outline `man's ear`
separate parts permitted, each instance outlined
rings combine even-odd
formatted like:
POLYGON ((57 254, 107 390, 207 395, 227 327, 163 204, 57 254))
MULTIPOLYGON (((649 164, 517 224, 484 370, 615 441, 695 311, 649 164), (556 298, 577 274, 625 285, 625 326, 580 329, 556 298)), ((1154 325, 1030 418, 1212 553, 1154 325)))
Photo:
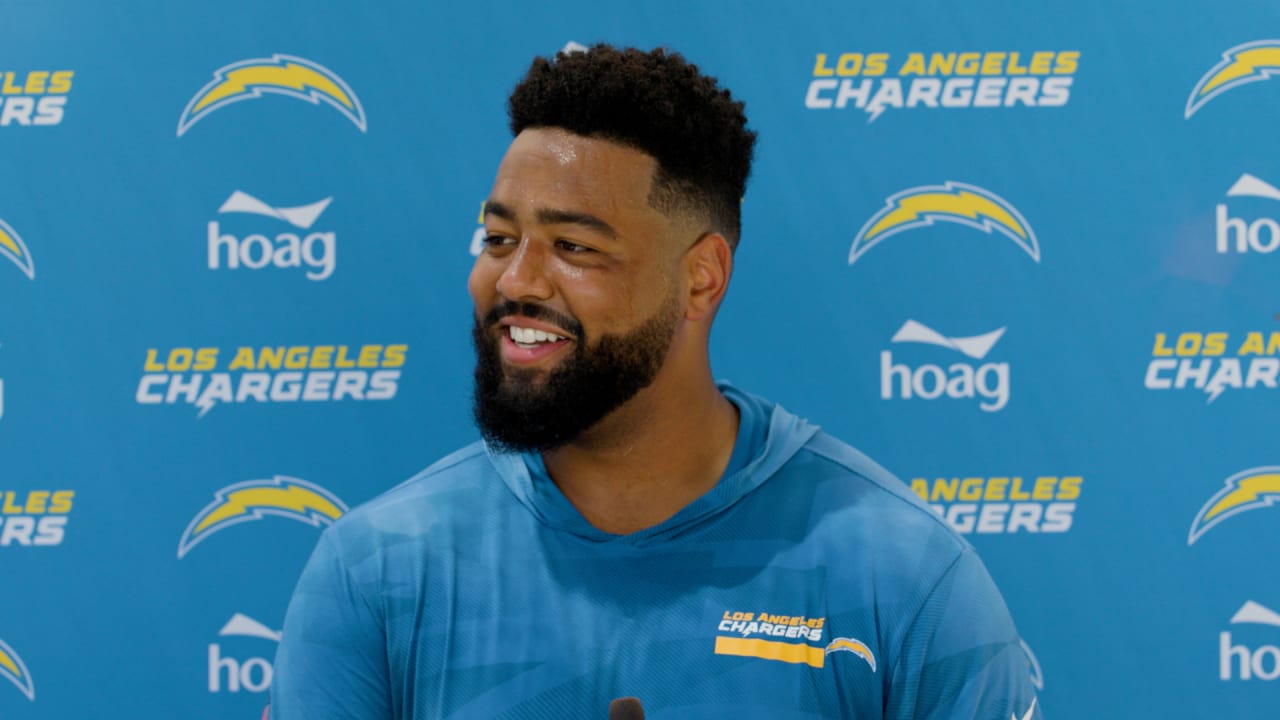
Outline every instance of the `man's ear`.
POLYGON ((710 232, 703 234, 689 249, 682 260, 687 280, 687 297, 685 318, 692 321, 702 321, 714 317, 727 289, 732 270, 733 254, 726 237, 718 233, 710 232))

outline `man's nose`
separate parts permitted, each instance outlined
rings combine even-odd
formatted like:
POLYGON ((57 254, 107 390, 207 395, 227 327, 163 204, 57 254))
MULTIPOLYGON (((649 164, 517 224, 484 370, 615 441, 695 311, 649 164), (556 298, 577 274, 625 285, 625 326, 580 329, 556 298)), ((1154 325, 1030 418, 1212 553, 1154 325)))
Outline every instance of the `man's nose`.
POLYGON ((530 300, 546 300, 553 294, 552 287, 547 275, 547 252, 536 243, 526 237, 521 239, 516 251, 512 254, 497 283, 497 291, 507 299, 515 301, 530 300))

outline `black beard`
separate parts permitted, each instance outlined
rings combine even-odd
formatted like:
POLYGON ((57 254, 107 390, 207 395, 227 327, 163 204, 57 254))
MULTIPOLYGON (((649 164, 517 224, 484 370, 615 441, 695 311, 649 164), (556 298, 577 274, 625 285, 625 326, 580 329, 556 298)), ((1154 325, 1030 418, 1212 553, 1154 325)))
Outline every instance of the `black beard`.
POLYGON ((624 335, 603 335, 594 345, 588 343, 579 323, 541 306, 510 301, 499 305, 474 323, 473 338, 477 353, 473 412, 484 440, 500 451, 549 451, 567 444, 652 383, 663 364, 672 341, 678 317, 674 294, 651 318, 624 335), (491 330, 499 318, 515 314, 534 319, 548 319, 570 333, 576 343, 573 353, 552 370, 539 385, 532 383, 540 371, 504 370, 499 351, 500 336, 491 330))

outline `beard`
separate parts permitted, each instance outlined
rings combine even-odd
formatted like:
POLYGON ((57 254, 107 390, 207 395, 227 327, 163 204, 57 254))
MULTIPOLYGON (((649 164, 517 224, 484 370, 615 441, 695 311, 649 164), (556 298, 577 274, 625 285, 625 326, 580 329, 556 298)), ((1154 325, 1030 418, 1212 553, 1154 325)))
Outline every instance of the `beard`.
POLYGON ((474 415, 484 440, 501 452, 549 451, 566 445, 653 382, 664 363, 679 316, 676 296, 673 292, 654 315, 629 332, 618 335, 602 335, 594 344, 588 343, 579 322, 539 305, 507 301, 495 307, 472 327, 477 356, 474 396, 474 415), (576 343, 572 353, 551 371, 504 369, 498 348, 502 338, 490 330, 500 318, 513 314, 550 321, 571 334, 576 343))

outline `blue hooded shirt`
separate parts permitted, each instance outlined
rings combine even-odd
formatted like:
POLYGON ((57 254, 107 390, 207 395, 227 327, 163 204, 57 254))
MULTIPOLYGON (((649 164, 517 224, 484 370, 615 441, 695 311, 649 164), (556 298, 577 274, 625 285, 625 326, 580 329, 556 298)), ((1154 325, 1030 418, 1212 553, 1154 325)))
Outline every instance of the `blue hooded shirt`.
POLYGON ((1027 660, 1002 598, 974 551, 900 482, 865 456, 768 401, 722 385, 742 418, 728 469, 715 487, 660 525, 627 535, 611 535, 588 524, 547 475, 539 455, 495 453, 480 442, 464 448, 347 515, 326 530, 306 567, 287 613, 271 691, 273 720, 554 720, 607 718, 611 699, 637 696, 648 719, 1034 720, 1040 718, 1027 660))

